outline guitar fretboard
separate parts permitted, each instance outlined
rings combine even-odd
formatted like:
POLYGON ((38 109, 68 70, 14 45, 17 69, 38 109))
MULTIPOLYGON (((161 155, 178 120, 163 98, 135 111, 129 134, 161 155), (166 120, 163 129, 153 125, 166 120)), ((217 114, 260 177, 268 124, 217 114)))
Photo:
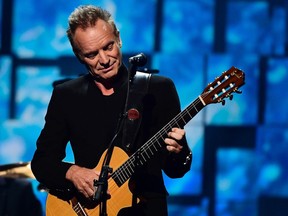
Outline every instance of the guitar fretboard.
POLYGON ((174 127, 183 128, 199 111, 205 107, 205 104, 203 104, 200 96, 189 105, 181 112, 177 115, 171 120, 159 131, 143 145, 132 155, 131 155, 127 161, 123 163, 120 167, 113 172, 111 176, 119 187, 127 181, 135 171, 136 167, 144 165, 147 161, 151 159, 163 146, 164 140, 167 136, 168 132, 174 127))

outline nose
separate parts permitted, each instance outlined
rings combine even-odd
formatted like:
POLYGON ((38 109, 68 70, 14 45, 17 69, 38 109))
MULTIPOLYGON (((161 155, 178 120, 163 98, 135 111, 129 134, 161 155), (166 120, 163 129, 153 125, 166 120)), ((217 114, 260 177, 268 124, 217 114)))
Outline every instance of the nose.
POLYGON ((104 66, 109 65, 109 58, 107 54, 106 55, 105 51, 101 50, 99 52, 99 63, 104 66))

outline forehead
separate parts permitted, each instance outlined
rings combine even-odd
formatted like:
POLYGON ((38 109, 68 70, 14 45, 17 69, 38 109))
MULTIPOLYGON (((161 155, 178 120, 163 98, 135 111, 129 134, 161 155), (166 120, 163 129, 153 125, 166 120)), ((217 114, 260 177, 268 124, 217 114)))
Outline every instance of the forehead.
POLYGON ((74 35, 74 39, 75 45, 77 45, 81 50, 85 49, 94 49, 99 48, 109 42, 116 39, 112 26, 106 22, 102 20, 97 20, 93 26, 90 26, 84 29, 79 27, 80 28, 77 28, 74 35))

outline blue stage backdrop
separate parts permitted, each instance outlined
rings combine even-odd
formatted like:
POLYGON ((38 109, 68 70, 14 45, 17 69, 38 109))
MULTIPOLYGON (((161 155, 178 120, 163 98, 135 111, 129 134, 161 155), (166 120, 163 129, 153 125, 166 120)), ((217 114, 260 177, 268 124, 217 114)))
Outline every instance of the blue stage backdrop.
MULTIPOLYGON (((147 68, 159 70, 159 74, 167 76, 174 80, 178 91, 183 109, 200 95, 207 85, 233 65, 246 73, 246 84, 241 88, 242 94, 235 94, 233 100, 226 100, 225 107, 218 103, 209 105, 185 126, 189 144, 193 152, 193 162, 191 171, 182 179, 165 179, 169 195, 169 215, 186 216, 257 216, 286 215, 288 211, 288 164, 287 160, 288 144, 288 102, 287 98, 288 68, 287 50, 288 46, 288 4, 286 0, 152 0, 139 1, 135 0, 100 0, 96 1, 86 0, 71 1, 63 0, 54 1, 50 0, 0 0, 0 67, 0 107, 0 165, 30 161, 34 152, 36 140, 44 124, 44 118, 52 90, 52 82, 62 79, 75 77, 86 72, 84 67, 74 57, 66 36, 67 18, 74 8, 81 4, 95 4, 110 10, 119 28, 123 43, 122 51, 126 60, 130 56, 143 51, 148 57, 147 68)), ((39 191, 36 179, 26 179, 33 184, 34 192, 41 202, 44 210, 47 193, 39 191)), ((66 161, 74 161, 68 145, 66 161)))

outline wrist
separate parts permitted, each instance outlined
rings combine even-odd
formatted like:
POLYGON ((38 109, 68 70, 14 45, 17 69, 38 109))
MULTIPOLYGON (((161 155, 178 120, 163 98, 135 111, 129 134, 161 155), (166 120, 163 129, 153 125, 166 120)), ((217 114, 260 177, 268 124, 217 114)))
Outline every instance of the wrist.
POLYGON ((78 167, 77 165, 74 165, 70 166, 70 167, 67 171, 65 177, 66 179, 71 181, 73 177, 75 172, 77 171, 78 167))

